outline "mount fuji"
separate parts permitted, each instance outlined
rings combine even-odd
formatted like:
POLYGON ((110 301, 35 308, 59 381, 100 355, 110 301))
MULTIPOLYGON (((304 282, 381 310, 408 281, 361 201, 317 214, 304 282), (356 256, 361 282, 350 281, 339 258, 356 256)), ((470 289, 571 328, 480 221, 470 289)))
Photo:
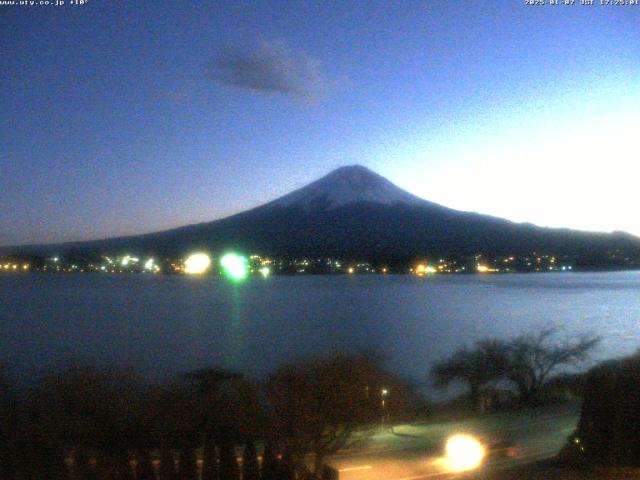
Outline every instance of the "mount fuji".
POLYGON ((406 262, 419 257, 440 255, 505 254, 530 254, 534 251, 596 259, 617 250, 640 258, 640 239, 624 233, 596 233, 539 227, 531 224, 520 224, 490 216, 454 210, 420 198, 401 189, 388 180, 364 167, 356 165, 338 168, 315 182, 259 207, 219 220, 187 226, 161 232, 102 240, 17 249, 31 253, 54 252, 70 255, 81 256, 128 252, 172 256, 182 256, 196 249, 204 249, 215 253, 229 248, 275 256, 336 257, 346 259, 393 262, 406 262))

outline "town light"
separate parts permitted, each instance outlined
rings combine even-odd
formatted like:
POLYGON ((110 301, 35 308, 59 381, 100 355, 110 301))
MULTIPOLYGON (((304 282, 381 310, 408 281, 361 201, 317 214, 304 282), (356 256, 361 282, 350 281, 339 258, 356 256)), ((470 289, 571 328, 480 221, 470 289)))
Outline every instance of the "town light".
POLYGON ((485 448, 477 439, 470 435, 466 434, 457 434, 448 438, 445 449, 445 459, 448 466, 452 471, 458 472, 475 469, 480 466, 486 454, 485 448))
POLYGON ((223 273, 232 280, 236 281, 243 280, 248 275, 247 259, 240 255, 233 253, 229 253, 220 258, 220 263, 223 269, 223 273))
POLYGON ((270 275, 270 268, 265 266, 266 267, 262 267, 259 271, 262 276, 266 278, 267 277, 270 275))
POLYGON ((211 260, 208 254, 202 253, 196 253, 191 255, 185 260, 184 267, 184 272, 188 274, 201 274, 206 272, 209 268, 211 264, 211 260))
POLYGON ((437 272, 436 268, 430 265, 426 264, 418 264, 415 268, 415 274, 418 276, 424 276, 430 274, 436 273, 437 272))

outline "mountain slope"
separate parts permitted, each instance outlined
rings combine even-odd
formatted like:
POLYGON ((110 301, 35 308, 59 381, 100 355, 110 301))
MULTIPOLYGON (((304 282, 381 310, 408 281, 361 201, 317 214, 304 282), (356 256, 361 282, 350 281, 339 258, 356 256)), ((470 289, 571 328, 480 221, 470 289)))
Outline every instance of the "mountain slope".
POLYGON ((193 225, 158 233, 49 247, 44 250, 78 255, 108 253, 134 252, 173 256, 185 254, 195 249, 205 249, 216 252, 231 248, 277 256, 326 256, 358 259, 402 261, 424 255, 470 254, 481 252, 493 254, 529 254, 534 251, 581 256, 603 255, 605 251, 618 249, 640 255, 640 239, 626 234, 610 234, 543 228, 478 214, 458 211, 421 199, 399 188, 387 180, 363 167, 351 166, 338 169, 317 181, 267 204, 218 221, 193 225))

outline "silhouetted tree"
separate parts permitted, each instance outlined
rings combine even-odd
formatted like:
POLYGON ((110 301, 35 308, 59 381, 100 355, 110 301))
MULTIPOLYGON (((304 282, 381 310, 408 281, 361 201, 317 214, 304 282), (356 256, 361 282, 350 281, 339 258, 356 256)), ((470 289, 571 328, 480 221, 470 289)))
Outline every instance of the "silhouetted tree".
POLYGON ((586 373, 563 373, 554 376, 548 380, 543 388, 542 396, 551 398, 572 399, 579 399, 583 398, 586 381, 586 373))
POLYGON ((221 384, 230 380, 240 380, 244 377, 242 374, 219 368, 207 367, 209 368, 198 369, 183 375, 185 379, 191 380, 194 384, 197 393, 202 396, 206 396, 218 390, 221 384))
POLYGON ((265 396, 271 410, 273 428, 284 447, 288 460, 286 465, 311 478, 319 478, 324 459, 347 445, 351 440, 354 429, 379 422, 383 415, 392 415, 403 406, 405 386, 381 368, 379 361, 368 355, 342 355, 327 358, 319 358, 284 366, 268 377, 265 387, 265 396), (314 453, 315 460, 311 472, 307 471, 303 458, 306 453, 314 453), (382 397, 383 388, 387 390, 387 399, 382 397))
POLYGON ((526 404, 533 405, 539 403, 541 390, 553 372, 562 366, 576 365, 586 360, 595 346, 600 342, 600 338, 590 335, 583 335, 571 340, 561 342, 553 340, 556 333, 555 329, 549 328, 534 334, 528 334, 517 337, 509 343, 506 376, 516 387, 521 401, 526 404))
POLYGON ((189 472, 193 473, 195 466, 191 466, 189 458, 193 458, 193 451, 199 446, 201 438, 197 414, 198 398, 191 389, 187 388, 182 380, 177 380, 164 385, 147 389, 142 410, 142 416, 147 446, 160 450, 160 479, 165 480, 174 480, 182 475, 184 466, 189 472), (176 450, 179 462, 176 469, 176 450), (188 467, 179 460, 189 462, 188 467))
POLYGON ((465 383, 469 389, 470 398, 474 408, 481 412, 483 412, 482 389, 492 382, 499 380, 506 373, 508 347, 505 342, 498 340, 485 340, 477 342, 471 349, 465 347, 458 350, 449 358, 440 362, 434 366, 431 373, 437 387, 446 387, 455 382, 465 383))
POLYGON ((257 386, 246 380, 239 374, 219 369, 209 368, 190 373, 183 377, 188 381, 186 387, 190 394, 196 401, 193 412, 195 414, 200 436, 205 439, 205 446, 229 438, 233 441, 239 443, 245 438, 254 437, 262 431, 264 422, 257 386))

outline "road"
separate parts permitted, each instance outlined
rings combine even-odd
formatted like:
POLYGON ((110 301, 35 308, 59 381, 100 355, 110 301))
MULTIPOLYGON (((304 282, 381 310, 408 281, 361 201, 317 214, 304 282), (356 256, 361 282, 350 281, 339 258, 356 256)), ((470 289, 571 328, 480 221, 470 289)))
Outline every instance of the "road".
POLYGON ((426 424, 411 424, 394 426, 393 431, 381 431, 359 444, 330 458, 329 464, 340 471, 340 480, 409 480, 490 477, 492 472, 551 457, 559 451, 576 427, 579 411, 575 404, 515 413, 489 415, 462 421, 426 424), (511 447, 494 450, 476 472, 453 473, 444 460, 442 450, 447 437, 456 433, 469 433, 480 439, 486 444, 494 444, 499 441, 507 442, 511 447))

